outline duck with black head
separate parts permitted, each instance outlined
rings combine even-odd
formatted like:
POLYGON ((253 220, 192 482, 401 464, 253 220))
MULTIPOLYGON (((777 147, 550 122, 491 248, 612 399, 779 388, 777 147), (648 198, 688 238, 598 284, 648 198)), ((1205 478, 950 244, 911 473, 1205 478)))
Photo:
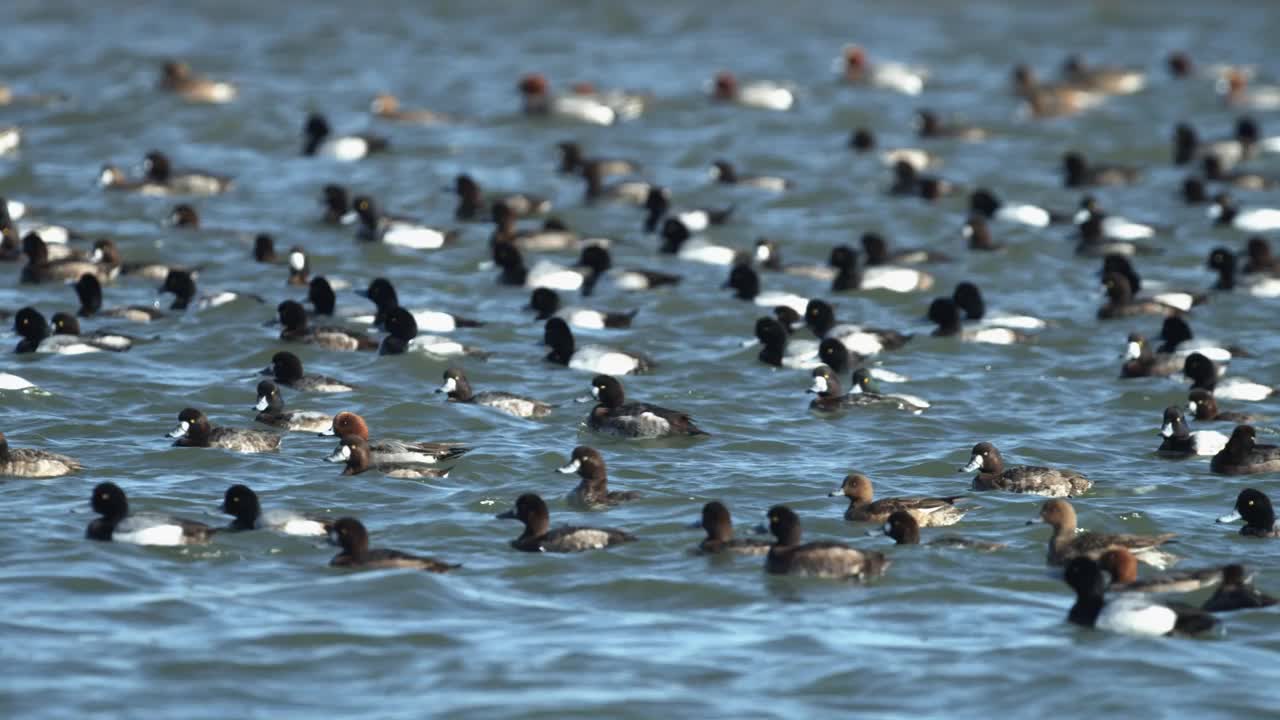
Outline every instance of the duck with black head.
POLYGON ((587 427, 598 433, 627 438, 648 439, 682 436, 705 436, 710 434, 697 427, 689 414, 641 402, 627 402, 622 383, 614 377, 602 373, 591 380, 591 393, 598 401, 586 420, 587 427))
POLYGON ((1023 465, 1006 467, 999 451, 991 442, 980 442, 972 448, 969 461, 965 466, 958 468, 958 472, 978 472, 973 481, 973 489, 982 491, 993 490, 1056 497, 1079 496, 1089 490, 1093 483, 1080 473, 1072 470, 1064 470, 1041 466, 1029 466, 1023 465))
POLYGON ((95 541, 122 542, 140 545, 165 546, 177 546, 209 543, 217 530, 203 523, 152 513, 131 514, 127 496, 116 483, 104 482, 95 487, 91 496, 91 507, 100 517, 93 519, 86 529, 86 538, 95 541))
POLYGON ((521 535, 509 543, 514 549, 525 552, 569 553, 600 549, 636 541, 637 537, 628 532, 613 528, 563 526, 551 530, 549 513, 546 503, 540 496, 532 493, 519 495, 512 509, 496 515, 497 519, 517 519, 525 525, 521 535))
POLYGON ((212 426, 203 412, 194 408, 186 408, 179 413, 178 424, 167 436, 175 439, 173 445, 178 447, 219 448, 242 453, 255 453, 277 451, 283 438, 278 434, 264 431, 212 426))
POLYGON ((1280 445, 1256 443, 1257 430, 1251 425, 1238 425, 1220 451, 1213 456, 1209 468, 1216 473, 1230 475, 1254 474, 1280 471, 1280 445))
POLYGON ((474 392, 465 372, 460 368, 449 368, 444 372, 443 383, 435 392, 446 394, 448 401, 454 403, 472 404, 492 408, 509 415, 522 418, 542 418, 552 413, 553 405, 520 395, 501 391, 492 391, 474 392))
POLYGON ((310 157, 324 157, 345 162, 357 161, 375 153, 385 152, 389 146, 389 141, 384 137, 366 133, 348 134, 335 134, 325 116, 319 113, 312 113, 305 120, 302 133, 303 137, 302 155, 310 157))
POLYGON ((753 538, 739 538, 734 536, 731 515, 726 506, 717 500, 705 504, 702 510, 700 519, 691 524, 692 529, 702 528, 706 533, 706 538, 697 546, 697 553, 705 555, 738 555, 761 556, 767 554, 771 545, 767 542, 753 538))
POLYGON ((857 549, 845 544, 831 541, 817 541, 802 543, 802 532, 799 516, 787 506, 778 505, 769 509, 767 530, 776 539, 766 555, 765 570, 769 574, 841 579, 864 580, 882 576, 892 562, 881 552, 857 549))
POLYGON ((1252 488, 1247 488, 1240 491, 1234 504, 1232 512, 1217 519, 1217 523, 1234 523, 1243 519, 1245 524, 1240 530, 1240 534, 1248 537, 1271 538, 1280 537, 1280 529, 1276 525, 1276 517, 1270 498, 1262 491, 1252 488))
POLYGON ((337 520, 329 531, 330 542, 341 547, 342 551, 331 559, 329 565, 333 567, 356 570, 385 569, 404 569, 423 570, 435 573, 445 573, 461 568, 462 564, 452 564, 433 558, 417 556, 391 549, 370 548, 367 530, 359 520, 348 516, 337 520))
POLYGON ((1192 389, 1202 389, 1212 393, 1216 398, 1256 402, 1265 400, 1274 394, 1275 388, 1238 377, 1222 378, 1222 371, 1216 363, 1204 354, 1198 351, 1186 356, 1183 366, 1183 376, 1192 381, 1192 389))
POLYGON ((1066 564, 1064 580, 1076 593, 1076 600, 1069 612, 1067 619, 1071 623, 1085 627, 1129 635, 1152 636, 1177 635, 1198 635, 1213 630, 1218 621, 1208 613, 1185 605, 1167 605, 1154 602, 1141 595, 1127 593, 1109 601, 1106 597, 1106 579, 1097 561, 1086 557, 1076 557, 1066 564))
POLYGON ((920 525, 915 516, 910 512, 899 510, 889 515, 882 528, 884 535, 894 539, 896 545, 925 545, 933 547, 939 547, 976 550, 986 552, 992 552, 1006 548, 1005 544, 979 540, 951 535, 946 535, 931 539, 926 543, 921 543, 920 525))
POLYGON ((649 372, 654 368, 654 361, 643 355, 594 344, 578 346, 568 325, 561 317, 550 317, 544 327, 543 344, 551 349, 544 360, 577 370, 616 376, 649 372))

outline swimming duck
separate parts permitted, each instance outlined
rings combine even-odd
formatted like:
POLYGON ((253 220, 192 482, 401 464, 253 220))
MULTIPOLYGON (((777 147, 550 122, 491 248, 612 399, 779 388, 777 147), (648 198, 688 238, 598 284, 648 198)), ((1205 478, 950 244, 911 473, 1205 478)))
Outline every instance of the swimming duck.
POLYGON ((58 477, 79 471, 83 468, 80 462, 62 454, 31 448, 10 448, 4 434, 0 432, 0 475, 14 477, 43 478, 58 477))
POLYGON ((345 464, 341 475, 346 476, 358 475, 373 469, 389 477, 403 479, 438 479, 447 477, 453 468, 441 468, 429 467, 419 462, 375 462, 369 443, 363 438, 357 435, 346 435, 341 437, 338 447, 325 460, 329 462, 341 462, 345 464))
POLYGON ((1099 566, 1110 575, 1109 591, 1117 593, 1186 593, 1217 585, 1223 581, 1225 567, 1217 567, 1169 572, 1138 579, 1138 561, 1130 551, 1123 547, 1115 547, 1102 554, 1098 561, 1099 566))
POLYGON ((116 352, 122 352, 131 349, 137 339, 127 335, 102 331, 87 334, 82 333, 78 319, 70 314, 60 312, 54 314, 51 319, 54 337, 60 337, 65 336, 72 339, 76 342, 86 344, 104 350, 116 352))
POLYGON ((1062 164, 1065 188, 1076 188, 1096 186, 1121 186, 1135 183, 1141 175, 1137 169, 1115 165, 1095 165, 1088 162, 1082 153, 1076 152, 1069 152, 1063 155, 1062 164))
MULTIPOLYGON (((894 540, 896 545, 920 545, 920 525, 912 513, 902 510, 897 510, 890 514, 883 526, 883 533, 894 540)), ((991 552, 1007 548, 1006 544, 975 540, 968 538, 944 535, 930 540, 925 545, 939 547, 970 549, 986 552, 991 552)))
POLYGON ((550 352, 545 356, 545 360, 574 369, 612 375, 623 375, 648 372, 654 368, 653 361, 644 356, 599 345, 576 346, 573 334, 568 325, 562 318, 552 317, 545 322, 543 344, 551 348, 550 352))
POLYGON ((1181 410, 1175 406, 1170 406, 1164 411, 1162 427, 1160 433, 1163 439, 1156 453, 1166 457, 1211 456, 1217 455, 1228 444, 1228 437, 1220 432, 1207 430, 1193 432, 1189 430, 1181 410))
POLYGON ((711 96, 714 101, 736 104, 745 107, 777 111, 788 111, 794 103, 794 95, 791 90, 775 82, 760 80, 740 83, 734 75, 727 71, 720 71, 714 78, 711 96))
POLYGON ((1221 373, 1217 365, 1205 355, 1198 351, 1187 356, 1183 368, 1183 375, 1192 381, 1194 389, 1204 389, 1214 394, 1217 398, 1259 402, 1266 399, 1276 392, 1274 388, 1237 377, 1220 378, 1221 373))
POLYGON ((608 274, 615 288, 625 291, 640 291, 678 284, 683 278, 679 275, 643 269, 635 269, 613 268, 611 255, 606 247, 594 244, 583 247, 577 265, 587 270, 586 278, 581 286, 583 297, 591 295, 601 278, 608 274))
POLYGON ((1280 470, 1280 446, 1256 443, 1256 429, 1250 425, 1238 425, 1234 430, 1222 449, 1214 455, 1210 463, 1210 469, 1215 473, 1231 475, 1253 474, 1280 470))
POLYGON ((457 238, 457 232, 452 230, 442 230, 408 219, 389 216, 382 213, 371 197, 359 196, 354 200, 353 207, 357 215, 360 225, 357 235, 361 240, 417 250, 437 250, 453 243, 457 238))
POLYGON ((794 184, 789 180, 780 176, 739 174, 733 164, 725 160, 717 160, 711 165, 710 173, 712 180, 720 184, 745 186, 773 192, 783 192, 791 188, 794 184))
POLYGON ((536 418, 548 416, 552 411, 552 406, 546 403, 522 396, 500 391, 489 391, 474 393, 464 371, 458 368, 449 368, 444 373, 444 382, 435 392, 446 394, 449 402, 476 404, 492 408, 513 416, 523 418, 536 418))
POLYGON ((384 92, 376 95, 370 103, 370 111, 375 117, 399 122, 422 125, 432 125, 447 124, 453 122, 453 118, 445 114, 425 109, 405 109, 401 107, 400 100, 393 94, 384 92))
POLYGON ((935 281, 932 275, 916 269, 883 266, 860 269, 856 252, 851 246, 841 245, 832 249, 827 263, 838 271, 832 285, 832 290, 836 292, 851 290, 885 290, 902 293, 930 289, 935 281))
POLYGON ((557 472, 564 474, 577 474, 582 482, 568 495, 570 504, 590 509, 614 506, 641 497, 640 493, 633 491, 608 491, 606 464, 602 456, 596 449, 580 445, 572 451, 569 462, 558 468, 557 472))
POLYGON ((1276 528, 1276 518, 1272 503, 1266 494, 1253 488, 1247 488, 1240 491, 1234 504, 1232 512, 1217 519, 1217 523, 1232 523, 1243 519, 1245 524, 1240 531, 1241 535, 1253 537, 1268 538, 1280 537, 1280 528, 1276 528))
POLYGON ((874 500, 872 481, 865 475, 858 473, 850 473, 845 478, 840 488, 829 493, 828 497, 848 497, 849 504, 844 513, 844 519, 851 521, 881 523, 887 521, 893 513, 901 511, 910 514, 921 527, 932 527, 953 525, 963 518, 967 510, 956 505, 965 496, 931 497, 910 496, 885 498, 874 500))
POLYGON ((369 445, 373 462, 380 464, 436 463, 454 459, 467 453, 471 449, 458 443, 448 442, 408 442, 397 440, 387 440, 371 441, 367 424, 361 416, 353 412, 346 411, 335 414, 331 427, 319 434, 323 436, 354 436, 364 439, 369 445))
POLYGON ((1245 609, 1268 607, 1280 603, 1280 599, 1270 596, 1254 587, 1246 576, 1244 567, 1238 564, 1231 564, 1222 568, 1222 583, 1211 597, 1202 605, 1202 609, 1209 612, 1227 612, 1245 609))
POLYGON ((558 173, 568 175, 581 174, 585 176, 588 168, 594 166, 595 171, 599 178, 615 175, 632 175, 638 173, 642 169, 640 164, 630 160, 604 157, 588 156, 584 153, 580 144, 574 141, 563 141, 555 145, 561 158, 557 168, 558 173))
POLYGON ((284 326, 279 336, 280 340, 313 344, 329 350, 356 351, 372 351, 378 348, 379 344, 376 340, 368 336, 355 334, 338 327, 309 327, 306 310, 299 302, 287 300, 279 304, 277 311, 280 323, 284 326))
POLYGON ((951 258, 944 254, 924 249, 914 248, 890 252, 887 241, 879 233, 867 232, 862 235, 860 239, 863 250, 866 255, 866 263, 867 267, 889 266, 893 263, 914 264, 950 262, 951 258))
POLYGON ((231 189, 233 182, 230 177, 193 169, 179 170, 174 169, 167 155, 157 150, 146 152, 142 164, 145 183, 164 186, 174 193, 192 195, 213 195, 222 193, 231 189))
POLYGON ((262 431, 211 426, 209 420, 200 410, 193 408, 185 408, 178 415, 179 424, 167 436, 175 439, 174 446, 206 448, 215 447, 242 453, 253 453, 275 451, 279 449, 282 438, 278 434, 262 431))
POLYGON ((258 412, 254 421, 270 426, 293 432, 306 432, 321 433, 332 426, 332 415, 314 411, 286 411, 282 395, 275 383, 269 380, 259 382, 256 389, 257 399, 254 409, 258 412))
POLYGON ((535 320, 544 321, 554 316, 562 318, 572 327, 594 330, 629 328, 639 309, 626 312, 608 312, 574 306, 562 307, 559 295, 551 288, 535 288, 532 292, 529 304, 525 307, 536 312, 535 320))
POLYGON ((418 556, 391 549, 370 548, 367 530, 360 521, 350 517, 345 517, 337 520, 329 532, 330 541, 342 548, 341 552, 333 557, 329 564, 334 567, 363 570, 368 569, 385 569, 390 568, 423 570, 435 573, 444 573, 461 568, 461 564, 451 564, 437 559, 418 556))
POLYGON ((303 536, 326 536, 333 525, 332 521, 299 515, 291 512, 277 510, 263 512, 259 497, 252 489, 242 484, 234 484, 226 490, 219 511, 234 518, 227 529, 233 531, 247 531, 265 529, 276 531, 286 535, 303 536))
POLYGON ((1076 471, 1062 470, 1040 466, 1013 466, 1006 468, 1001 455, 994 445, 988 442, 980 442, 973 447, 969 461, 966 465, 958 469, 959 473, 979 471, 973 482, 973 490, 997 490, 1055 497, 1079 496, 1090 489, 1092 482, 1076 471))
POLYGON ((397 355, 409 352, 420 352, 443 358, 466 356, 474 357, 481 360, 487 359, 488 353, 444 336, 436 335, 419 335, 416 320, 413 314, 406 309, 397 307, 389 313, 385 325, 388 335, 384 337, 378 349, 379 355, 397 355))
POLYGON ((591 394, 599 401, 587 418, 587 425, 592 431, 622 437, 648 439, 678 436, 709 435, 696 426, 688 414, 645 403, 626 402, 622 383, 610 375, 600 374, 591 379, 591 394))
POLYGON ((766 555, 771 547, 769 543, 752 538, 734 538, 731 516, 727 508, 717 500, 705 504, 702 510, 700 520, 694 522, 690 527, 705 529, 707 536, 698 546, 698 553, 712 555, 725 553, 755 556, 766 555))
POLYGON ((517 498, 514 508, 494 516, 499 519, 516 519, 524 523, 524 532, 510 543, 513 548, 525 552, 549 552, 562 553, 601 549, 637 540, 636 536, 622 530, 611 528, 577 527, 567 526, 551 529, 548 509, 542 498, 535 494, 526 493, 517 498))
POLYGON ((873 63, 868 60, 866 51, 860 46, 851 44, 844 47, 839 63, 843 81, 848 84, 865 85, 894 91, 908 95, 919 95, 922 91, 928 75, 924 70, 893 61, 877 61, 873 63))
POLYGON ((1033 337, 1008 327, 993 327, 963 328, 960 310, 953 298, 934 298, 927 311, 927 318, 938 326, 930 333, 935 337, 954 337, 966 342, 973 342, 1006 345, 1029 342, 1033 337))
POLYGON ((173 93, 188 101, 203 103, 222 104, 232 102, 237 97, 237 88, 229 82, 211 80, 193 71, 187 63, 175 60, 168 60, 163 63, 158 85, 161 90, 173 93))
POLYGON ((1048 544, 1047 563, 1052 566, 1060 566, 1077 557, 1085 557, 1096 561, 1105 551, 1118 547, 1125 548, 1140 561, 1158 569, 1163 569, 1175 563, 1178 558, 1160 549, 1161 545, 1171 540, 1175 535, 1170 533, 1153 536, 1096 533, 1089 531, 1077 533, 1077 522, 1075 510, 1068 500, 1057 498, 1044 501, 1037 516, 1027 523, 1047 523, 1054 529, 1048 544))
POLYGON ((1110 66, 1090 66, 1078 55, 1072 54, 1065 59, 1062 66, 1062 78, 1065 83, 1092 91, 1113 95, 1125 95, 1137 93, 1146 87, 1146 74, 1140 69, 1110 66))
POLYGON ((124 542, 141 545, 172 546, 207 543, 215 533, 215 529, 203 523, 156 514, 130 514, 126 494, 117 484, 105 482, 95 486, 91 498, 91 508, 100 516, 91 521, 86 530, 86 538, 90 540, 124 542))
POLYGON ((354 391, 354 386, 328 376, 304 372, 303 365, 300 359, 292 353, 285 351, 275 353, 271 360, 271 364, 262 370, 260 374, 272 376, 277 384, 297 390, 329 393, 354 391))
POLYGON ((777 291, 761 292, 759 275, 747 264, 735 264, 732 269, 728 278, 722 287, 733 289, 737 299, 751 302, 760 307, 772 308, 783 305, 791 308, 801 315, 805 312, 810 300, 792 293, 777 291))
POLYGON ((328 157, 336 160, 348 162, 364 158, 371 154, 386 151, 389 146, 388 140, 380 136, 369 134, 334 135, 326 118, 322 114, 314 113, 307 117, 303 129, 303 140, 302 155, 328 157))
POLYGON ((1197 421, 1222 421, 1240 424, 1255 422, 1256 417, 1241 413, 1220 411, 1212 391, 1200 388, 1190 390, 1188 397, 1188 407, 1187 412, 1194 416, 1197 421))
POLYGON ((1210 631, 1217 625, 1217 620, 1206 612, 1187 606, 1172 606, 1153 602, 1140 595, 1126 594, 1111 600, 1105 598, 1106 582, 1102 571, 1095 560, 1085 557, 1074 557, 1065 565, 1064 580, 1076 593, 1076 600, 1068 614, 1068 622, 1085 627, 1132 635, 1157 636, 1176 634, 1194 635, 1210 631))
POLYGON ((799 518, 789 507, 778 505, 769 509, 767 514, 769 531, 777 541, 769 549, 765 563, 766 573, 841 579, 868 579, 883 575, 891 562, 883 553, 856 549, 842 543, 827 541, 818 541, 801 544, 802 532, 799 518))

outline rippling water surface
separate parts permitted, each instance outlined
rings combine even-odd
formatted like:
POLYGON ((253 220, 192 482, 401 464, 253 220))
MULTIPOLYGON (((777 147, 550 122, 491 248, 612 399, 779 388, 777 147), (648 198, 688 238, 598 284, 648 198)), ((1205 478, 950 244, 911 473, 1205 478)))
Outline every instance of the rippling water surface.
MULTIPOLYGON (((969 479, 954 472, 977 440, 995 441, 1009 461, 1059 464, 1086 472, 1097 488, 1075 504, 1087 529, 1176 532, 1189 566, 1245 559, 1274 592, 1277 548, 1215 525, 1246 481, 1210 475, 1206 462, 1154 459, 1161 409, 1186 397, 1176 381, 1116 379, 1125 334, 1158 332, 1156 319, 1098 323, 1096 261, 1076 258, 1067 232, 995 228, 1006 254, 968 255, 959 236, 964 199, 929 205, 886 198, 887 172, 843 147, 853 126, 874 127, 888 146, 912 141, 911 114, 923 105, 994 128, 998 138, 982 145, 936 144, 947 178, 1063 209, 1079 200, 1059 187, 1058 156, 1068 147, 1151 168, 1140 186, 1100 193, 1106 207, 1173 227, 1142 271, 1177 285, 1208 287, 1203 257, 1217 243, 1243 249, 1244 235, 1210 228, 1201 209, 1180 206, 1166 138, 1179 119, 1217 136, 1234 122, 1206 81, 1171 82, 1160 60, 1180 47, 1203 59, 1255 63, 1272 78, 1280 14, 1272 4, 975 2, 707 3, 218 2, 139 5, 17 0, 8 5, 0 77, 22 91, 66 92, 62 105, 0 109, 0 121, 25 128, 22 151, 0 161, 0 192, 92 237, 113 236, 127 256, 205 265, 200 286, 255 292, 267 298, 128 329, 149 339, 126 355, 10 357, 4 364, 49 392, 0 395, 9 441, 74 454, 88 469, 67 479, 0 483, 6 669, 0 711, 5 717, 136 716, 144 706, 169 717, 359 715, 386 717, 894 716, 1246 716, 1274 712, 1280 624, 1274 611, 1233 614, 1212 640, 1140 640, 1083 632, 1063 622, 1073 597, 1043 566, 1047 528, 1025 526, 1037 499, 987 493, 958 530, 1011 545, 992 555, 896 548, 842 520, 843 503, 824 497, 851 468, 870 474, 880 495, 964 493, 969 479), (783 241, 790 262, 822 262, 831 247, 875 228, 902 246, 929 246, 958 258, 935 268, 940 294, 967 278, 984 287, 989 306, 1051 318, 1038 344, 1010 348, 964 345, 922 336, 881 360, 935 406, 921 417, 870 410, 823 418, 808 411, 805 373, 767 369, 743 346, 758 311, 724 297, 724 269, 660 259, 630 206, 582 207, 580 185, 553 174, 554 143, 572 137, 597 153, 637 158, 685 204, 737 202, 736 220, 710 237, 744 249, 761 234, 783 241), (202 406, 216 424, 251 425, 254 375, 276 351, 273 304, 292 295, 283 268, 249 263, 249 237, 261 231, 309 249, 315 271, 362 286, 377 275, 393 279, 406 306, 435 305, 492 321, 460 337, 495 354, 466 366, 477 389, 511 389, 559 403, 549 419, 526 421, 444 403, 434 391, 447 364, 421 355, 387 358, 295 348, 310 368, 360 385, 347 396, 285 395, 291 407, 362 412, 378 435, 467 441, 475 447, 446 481, 346 478, 320 460, 332 442, 295 433, 278 453, 254 456, 173 448, 163 436, 183 406, 202 406), (548 194, 570 226, 615 239, 617 263, 677 270, 685 280, 674 292, 593 298, 611 309, 640 308, 636 326, 607 340, 657 357, 658 372, 626 381, 630 396, 688 410, 713 436, 700 442, 619 442, 582 433, 587 375, 545 365, 523 291, 495 287, 486 260, 488 227, 466 226, 459 247, 427 255, 354 244, 350 232, 317 223, 320 185, 337 180, 379 198, 387 208, 448 224, 454 198, 440 189, 465 170, 487 186, 548 194), (177 551, 83 541, 90 487, 106 479, 124 486, 138 507, 221 523, 216 507, 229 483, 249 483, 269 506, 360 516, 379 544, 465 563, 449 577, 399 571, 346 574, 326 567, 332 548, 257 532, 177 551), (708 499, 724 499, 744 530, 778 502, 801 513, 806 534, 889 551, 895 563, 886 578, 869 586, 764 577, 757 560, 711 561, 688 554, 700 534, 685 528, 708 499), (1005 83, 1016 61, 1051 72, 1067 52, 1152 70, 1150 89, 1078 118, 1034 123, 1019 118, 1005 83), (101 163, 135 164, 149 148, 166 149, 179 164, 234 173, 235 191, 196 203, 207 229, 179 233, 158 225, 174 201, 100 192, 92 184, 101 163), (563 87, 575 80, 652 90, 659 100, 641 119, 606 129, 527 119, 518 112, 515 78, 536 69, 563 87), (518 526, 492 518, 527 490, 547 496, 555 521, 623 526, 644 539, 615 551, 544 557, 510 551, 518 526), (934 70, 921 99, 835 83, 830 61, 848 41, 934 70), (573 512, 562 499, 574 481, 552 472, 580 442, 602 449, 615 487, 642 491, 644 499, 604 514, 573 512), (391 136, 395 152, 351 166, 297 157, 301 119, 321 109, 338 129, 373 129, 391 136), (712 106, 703 97, 705 82, 718 69, 794 83, 800 99, 787 115, 712 106), (241 85, 240 101, 224 107, 188 105, 152 90, 159 61, 172 55, 241 85), (780 196, 710 186, 705 168, 718 157, 796 180, 796 190, 780 196), (364 110, 377 90, 465 119, 432 129, 378 124, 364 110)), ((1231 372, 1278 384, 1275 302, 1221 297, 1193 314, 1196 329, 1253 349, 1231 372)), ((840 318, 916 330, 931 294, 839 296, 840 318)), ((75 308, 72 290, 59 284, 19 288, 11 265, 0 307, 75 308)), ((107 289, 107 304, 156 302, 154 284, 126 279, 107 289)), ((824 297, 828 289, 809 280, 767 276, 767 287, 824 297)), ((348 291, 338 306, 368 307, 348 291)), ((1274 492, 1271 476, 1247 482, 1274 492)), ((1246 205, 1278 199, 1244 194, 1246 205)))

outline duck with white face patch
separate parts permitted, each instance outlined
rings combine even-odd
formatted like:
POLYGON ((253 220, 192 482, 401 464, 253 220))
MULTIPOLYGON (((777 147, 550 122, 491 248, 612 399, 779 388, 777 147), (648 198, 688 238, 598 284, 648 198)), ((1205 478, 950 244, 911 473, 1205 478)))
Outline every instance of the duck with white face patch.
POLYGON ((587 427, 596 432, 628 438, 647 439, 682 436, 704 436, 709 434, 696 426, 688 414, 645 403, 625 402, 625 395, 621 382, 615 378, 607 375, 597 375, 591 382, 591 394, 600 402, 593 409, 587 419, 587 427))
POLYGON ((568 496, 569 504, 590 509, 600 509, 610 507, 639 498, 641 493, 630 491, 609 491, 608 486, 606 466, 602 455, 596 449, 585 446, 578 446, 572 451, 569 462, 556 471, 562 474, 576 474, 581 478, 581 482, 568 496))

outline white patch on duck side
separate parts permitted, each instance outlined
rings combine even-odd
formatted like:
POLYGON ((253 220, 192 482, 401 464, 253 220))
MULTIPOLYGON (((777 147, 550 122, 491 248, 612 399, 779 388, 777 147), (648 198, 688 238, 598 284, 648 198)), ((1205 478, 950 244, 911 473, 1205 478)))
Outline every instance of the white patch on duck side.
POLYGON ((380 240, 383 244, 417 250, 433 250, 443 247, 447 238, 446 233, 440 230, 416 224, 392 222, 383 229, 380 240))
POLYGON ((441 357, 453 357, 466 354, 468 349, 460 343, 447 337, 432 335, 418 335, 409 342, 408 349, 441 357))
POLYGON ((303 518, 294 518, 286 521, 282 524, 278 526, 278 530, 283 533, 288 535, 303 536, 323 536, 327 534, 324 525, 320 522, 303 518))
POLYGON ((1126 595, 1107 601, 1095 622, 1095 628, 1124 634, 1150 636, 1159 636, 1167 634, 1173 630, 1177 620, 1176 612, 1165 606, 1153 603, 1141 597, 1126 595))
POLYGON ((640 362, 637 358, 620 351, 601 346, 589 345, 577 349, 570 359, 568 366, 573 369, 618 376, 632 373, 639 369, 640 362))
POLYGON ((610 107, 590 97, 568 95, 556 98, 551 107, 554 114, 563 117, 595 125, 608 126, 613 124, 617 118, 617 113, 610 107))
POLYGON ((550 261, 540 260, 528 271, 525 287, 533 289, 543 287, 555 290, 568 291, 576 291, 582 287, 584 280, 583 274, 550 261))
POLYGON ((776 111, 788 111, 794 103, 794 94, 788 89, 772 82, 759 81, 745 84, 739 87, 737 98, 738 103, 745 106, 776 111))
POLYGON ((1227 378, 1217 384, 1214 394, 1217 398, 1255 402, 1263 400, 1271 396, 1274 391, 1271 387, 1240 378, 1227 378))
POLYGON ((113 531, 112 540, 119 542, 123 542, 141 545, 162 546, 177 546, 186 544, 186 539, 181 525, 171 523, 135 528, 124 527, 127 521, 113 531))
POLYGON ((0 372, 0 390, 22 390, 36 387, 34 384, 19 376, 9 373, 0 372))
POLYGON ((916 269, 878 266, 867 268, 863 271, 861 289, 868 290, 880 289, 903 293, 927 289, 933 285, 933 277, 916 269))
POLYGON ((809 299, 790 293, 778 291, 769 291, 758 294, 753 301, 755 305, 767 308, 782 306, 795 310, 799 315, 803 316, 808 305, 809 299))
POLYGON ((369 149, 367 141, 362 138, 354 136, 342 136, 324 141, 317 150, 317 154, 326 156, 340 161, 349 162, 358 160, 367 156, 369 149))
POLYGON ((579 308, 566 308, 557 312, 556 316, 563 319, 572 326, 583 329, 600 330, 605 328, 605 315, 598 311, 579 308))
POLYGON ((428 310, 421 310, 411 312, 420 331, 435 332, 451 332, 457 329, 456 321, 453 315, 444 312, 428 310))
POLYGON ((974 342, 1003 345, 1016 344, 1019 340, 1017 334, 1010 329, 997 327, 992 327, 974 330, 965 333, 965 339, 974 342))
POLYGON ((1039 228, 1043 228, 1049 226, 1051 222, 1050 212, 1038 206, 1027 204, 1004 205, 996 211, 993 217, 997 220, 1039 228))
POLYGON ((1198 456, 1212 456, 1224 449, 1229 439, 1229 437, 1218 431, 1195 431, 1191 433, 1193 447, 1198 456))

